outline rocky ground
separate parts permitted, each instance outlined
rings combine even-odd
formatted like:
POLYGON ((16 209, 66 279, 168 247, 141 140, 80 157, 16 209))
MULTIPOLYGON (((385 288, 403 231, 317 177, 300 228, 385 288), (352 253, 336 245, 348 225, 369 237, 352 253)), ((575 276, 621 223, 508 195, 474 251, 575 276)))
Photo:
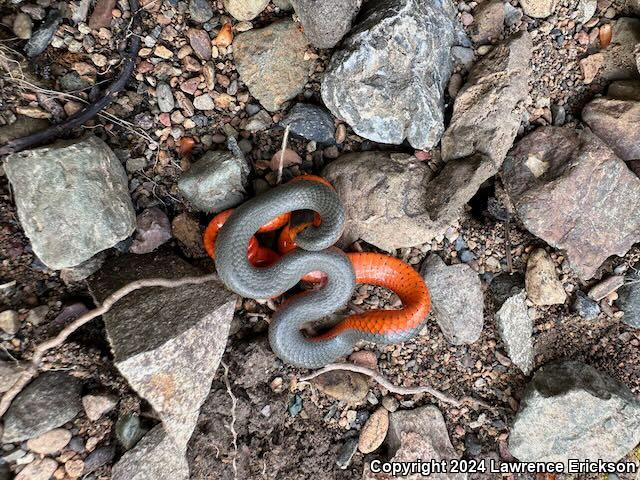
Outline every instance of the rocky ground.
MULTIPOLYGON (((125 64, 125 47, 140 38, 133 76, 102 115, 53 145, 3 157, 0 188, 0 394, 11 388, 37 346, 130 281, 151 277, 179 278, 214 271, 200 238, 212 215, 302 173, 321 174, 332 182, 346 207, 347 223, 341 246, 348 251, 385 251, 419 269, 431 291, 433 308, 418 337, 399 346, 362 345, 347 361, 374 369, 399 387, 429 385, 458 400, 468 395, 483 402, 454 405, 425 394, 399 395, 361 374, 337 371, 303 382, 308 372, 285 365, 271 353, 266 336, 269 320, 283 299, 264 301, 236 298, 217 282, 169 289, 148 288, 132 294, 45 355, 41 373, 14 401, 1 426, 0 478, 25 480, 68 479, 392 478, 371 471, 372 460, 458 459, 504 462, 587 459, 640 464, 640 101, 640 4, 635 0, 491 0, 453 3, 424 0, 292 0, 141 0, 72 0, 10 0, 0 5, 0 145, 64 120, 97 100, 125 64)), ((344 313, 400 306, 396 295, 377 287, 359 286, 344 313)), ((478 471, 439 478, 640 479, 638 473, 542 474, 513 475, 478 471)))

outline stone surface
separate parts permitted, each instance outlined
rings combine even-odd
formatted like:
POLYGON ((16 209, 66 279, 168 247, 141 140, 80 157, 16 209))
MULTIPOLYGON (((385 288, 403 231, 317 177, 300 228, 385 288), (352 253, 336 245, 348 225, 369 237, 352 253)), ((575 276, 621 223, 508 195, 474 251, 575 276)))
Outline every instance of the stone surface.
POLYGON ((85 395, 82 399, 84 410, 89 420, 94 421, 98 420, 105 414, 112 410, 117 405, 118 401, 116 396, 105 394, 100 395, 85 395))
MULTIPOLYGON (((236 298, 219 283, 211 282, 201 285, 188 285, 172 289, 152 288, 138 290, 120 301, 103 317, 108 338, 114 354, 115 365, 129 383, 157 412, 168 435, 172 437, 177 445, 186 445, 195 426, 200 406, 206 397, 225 346, 236 298)), ((131 281, 142 278, 176 278, 201 275, 200 271, 175 256, 159 252, 146 255, 124 256, 107 263, 99 272, 89 279, 90 290, 98 302, 102 302, 106 296, 131 281)))
POLYGON ((619 80, 611 83, 607 90, 607 97, 620 100, 631 100, 640 101, 640 80, 619 80))
POLYGON ((359 403, 365 399, 369 390, 368 380, 366 376, 355 372, 339 371, 332 371, 316 377, 313 381, 314 385, 322 392, 338 400, 344 401, 351 404, 359 403))
POLYGON ((421 273, 430 291, 432 306, 437 321, 444 335, 450 343, 455 345, 470 344, 478 340, 481 334, 484 322, 483 315, 484 303, 481 282, 476 272, 466 264, 460 264, 447 266, 438 255, 432 254, 424 262, 421 268, 421 273))
POLYGON ((27 448, 31 451, 35 453, 44 455, 53 454, 60 451, 68 444, 71 439, 72 435, 70 431, 62 428, 56 428, 40 435, 27 441, 27 448))
POLYGON ((624 316, 622 319, 625 323, 634 328, 640 329, 640 279, 637 274, 628 278, 627 284, 618 290, 618 297, 617 304, 624 312, 624 316))
POLYGON ((1 442, 7 443, 18 442, 38 436, 60 426, 73 419, 81 409, 80 394, 81 385, 79 380, 62 372, 45 372, 32 381, 15 399, 4 417, 4 430, 1 442))
MULTIPOLYGON (((444 419, 440 410, 433 406, 425 406, 412 410, 398 411, 390 414, 389 432, 387 438, 390 460, 394 462, 412 462, 418 460, 425 462, 457 459, 459 456, 451 444, 444 419)), ((388 475, 382 473, 378 474, 371 472, 370 462, 366 462, 362 480, 389 479, 388 475)), ((447 473, 432 476, 440 480, 466 480, 467 474, 447 473)), ((417 473, 412 475, 400 477, 407 480, 418 480, 426 478, 423 474, 417 473)))
POLYGON ((387 0, 369 2, 366 12, 362 12, 360 20, 333 55, 322 80, 321 92, 324 103, 335 116, 346 121, 358 135, 380 143, 400 144, 406 139, 416 149, 429 149, 437 144, 444 130, 443 95, 452 71, 451 47, 466 40, 455 18, 455 9, 449 0, 438 2, 431 0, 387 0))
POLYGON ((599 301, 606 297, 611 293, 619 289, 624 283, 624 277, 620 275, 615 275, 610 277, 603 280, 595 285, 589 290, 588 295, 591 299, 599 301))
POLYGON ((313 62, 305 56, 308 46, 306 38, 293 21, 289 20, 282 20, 274 23, 265 28, 252 30, 242 33, 235 38, 233 44, 236 67, 241 79, 247 86, 254 97, 269 111, 277 111, 284 102, 294 97, 301 92, 309 78, 313 62))
POLYGON ((291 133, 298 136, 321 143, 326 144, 335 143, 335 128, 333 116, 326 109, 310 104, 302 104, 300 103, 295 105, 280 124, 284 127, 289 126, 291 133))
POLYGON ((526 31, 513 36, 495 48, 473 66, 466 83, 456 97, 452 120, 442 139, 442 156, 445 161, 466 157, 476 153, 480 153, 490 157, 498 169, 501 165, 516 136, 523 117, 528 90, 528 82, 531 71, 529 66, 532 49, 532 40, 526 31))
POLYGON ((178 188, 187 200, 196 208, 202 211, 216 213, 235 206, 242 202, 246 196, 246 189, 250 167, 244 157, 225 151, 210 151, 191 166, 190 170, 183 174, 178 181, 178 188))
POLYGON ((519 217, 528 230, 552 246, 566 251, 570 265, 582 279, 592 278, 602 263, 611 255, 624 255, 632 245, 640 240, 640 179, 596 136, 588 130, 579 132, 569 128, 557 127, 542 127, 522 139, 509 154, 503 166, 502 177, 506 189, 519 217))
POLYGON ((525 291, 518 294, 507 299, 496 314, 496 321, 499 333, 506 347, 507 354, 512 362, 522 370, 524 374, 529 374, 533 367, 534 362, 533 331, 533 320, 529 317, 525 291))
POLYGON ((115 446, 107 446, 105 447, 100 447, 95 450, 88 455, 84 460, 84 474, 88 474, 107 464, 111 462, 115 456, 115 446))
POLYGON ((232 16, 238 20, 243 21, 251 20, 258 16, 265 8, 268 4, 270 0, 224 0, 224 7, 232 16))
POLYGON ((505 18, 505 5, 502 0, 491 0, 488 2, 480 4, 474 14, 474 23, 471 28, 471 38, 475 43, 480 44, 490 43, 493 40, 498 40, 503 30, 505 18))
POLYGON ((0 360, 0 394, 5 392, 17 381, 23 370, 21 364, 14 362, 7 362, 0 360))
POLYGON ((164 243, 171 239, 171 225, 168 217, 163 211, 156 207, 146 208, 138 217, 136 221, 137 225, 134 239, 129 251, 138 254, 150 253, 164 243))
POLYGON ((179 241, 183 251, 187 257, 201 257, 206 255, 204 249, 202 237, 202 229, 197 218, 190 214, 186 213, 182 213, 173 219, 172 224, 172 235, 179 241))
POLYGON ((131 450, 145 435, 149 429, 143 426, 140 419, 140 416, 134 413, 126 413, 118 418, 115 424, 115 431, 116 437, 125 450, 131 450))
POLYGON ((349 31, 362 3, 362 0, 292 0, 292 5, 302 24, 306 36, 312 45, 318 48, 333 48, 349 31))
POLYGON ((34 57, 40 55, 50 44, 58 28, 62 22, 62 17, 57 9, 50 9, 45 20, 33 34, 25 46, 24 50, 28 57, 34 57))
POLYGON ((189 11, 190 17, 194 22, 201 23, 205 23, 213 17, 213 10, 209 1, 210 0, 189 0, 189 11))
POLYGON ((520 0, 520 4, 525 14, 533 18, 545 18, 553 14, 555 9, 557 5, 557 0, 520 0))
POLYGON ((590 366, 574 361, 568 361, 563 363, 547 365, 537 371, 526 390, 509 437, 509 450, 519 461, 536 462, 565 462, 569 459, 617 462, 640 442, 640 403, 628 388, 590 366))
POLYGON ((622 17, 617 19, 613 25, 611 44, 603 51, 604 61, 599 74, 604 80, 614 80, 639 79, 640 77, 637 66, 635 52, 636 47, 640 42, 640 19, 631 17, 622 17))
POLYGON ((573 311, 577 313, 580 317, 586 320, 593 320, 597 318, 601 310, 597 302, 590 298, 581 291, 577 291, 576 296, 572 305, 573 311))
POLYGON ((31 242, 34 252, 42 262, 52 269, 68 268, 80 264, 99 252, 113 246, 130 235, 135 227, 135 215, 128 190, 128 180, 123 167, 115 155, 103 141, 93 136, 87 136, 80 140, 71 142, 59 141, 49 146, 10 155, 5 159, 4 168, 13 188, 20 222, 31 242))
POLYGON ((5 310, 0 313, 0 331, 1 331, 10 335, 14 335, 20 330, 21 324, 18 313, 14 310, 5 310))
POLYGON ((212 53, 212 48, 210 36, 205 30, 194 28, 190 28, 187 32, 187 36, 189 39, 190 45, 198 58, 205 61, 211 59, 212 53))
POLYGON ((156 88, 156 94, 158 106, 161 112, 167 113, 172 111, 175 106, 175 102, 172 91, 171 87, 167 83, 163 82, 159 82, 156 88))
POLYGON ((535 304, 541 306, 548 305, 565 304, 566 296, 563 286, 557 276, 554 263, 549 254, 543 248, 539 248, 531 252, 527 264, 526 277, 525 275, 527 297, 535 304))
POLYGON ((596 98, 586 105, 582 112, 583 121, 615 152, 617 156, 626 161, 640 159, 640 101, 611 99, 607 98, 596 98))
POLYGON ((50 458, 43 458, 35 460, 27 465, 27 466, 16 475, 14 480, 48 480, 52 477, 58 466, 58 463, 54 460, 50 458))
POLYGON ((91 29, 96 30, 109 27, 113 17, 112 12, 116 5, 118 0, 96 0, 94 9, 88 21, 88 25, 91 29))

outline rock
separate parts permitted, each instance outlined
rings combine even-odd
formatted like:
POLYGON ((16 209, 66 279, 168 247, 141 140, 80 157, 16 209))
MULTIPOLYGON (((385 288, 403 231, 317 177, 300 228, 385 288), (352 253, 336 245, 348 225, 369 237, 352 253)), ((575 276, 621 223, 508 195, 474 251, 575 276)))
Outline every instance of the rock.
POLYGON ((213 16, 213 10, 208 0, 189 0, 189 12, 191 19, 195 22, 200 23, 204 23, 210 20, 213 16))
POLYGON ((630 326, 637 329, 640 329, 640 283, 634 275, 629 283, 618 290, 618 296, 617 305, 624 313, 623 321, 630 326))
POLYGON ((193 28, 187 30, 187 37, 194 52, 199 59, 207 61, 211 59, 212 55, 212 48, 210 36, 205 30, 193 28))
POLYGON ((578 5, 578 14, 577 21, 583 24, 587 22, 592 18, 596 11, 597 7, 597 0, 579 0, 578 5))
POLYGON ((67 475, 72 478, 78 478, 82 476, 84 472, 84 462, 80 459, 74 458, 74 459, 67 461, 64 466, 67 475))
POLYGON ((595 53, 584 58, 579 61, 579 63, 582 73, 583 77, 583 81, 586 85, 592 83, 595 78, 603 67, 605 60, 604 53, 595 53))
POLYGON ((16 121, 14 123, 0 127, 0 146, 12 140, 26 136, 45 129, 49 126, 49 121, 42 119, 36 119, 18 114, 16 121))
POLYGON ((606 297, 610 294, 614 292, 624 285, 624 277, 620 275, 615 275, 617 276, 612 276, 602 281, 595 285, 589 290, 588 295, 590 298, 596 301, 599 301, 606 297))
POLYGON ((491 1, 479 5, 478 9, 474 13, 475 23, 471 29, 471 38, 475 43, 480 44, 490 43, 493 40, 498 40, 503 32, 505 17, 505 4, 500 0, 489 0, 491 1))
POLYGON ((273 122, 271 115, 264 110, 261 110, 250 118, 245 127, 245 131, 246 130, 253 133, 266 130, 270 127, 273 122))
POLYGON ((172 437, 166 433, 161 425, 157 425, 131 450, 125 453, 112 468, 112 480, 160 480, 169 478, 173 480, 187 480, 189 476, 189 466, 185 455, 186 447, 176 443, 172 437))
POLYGON ((471 48, 459 46, 455 46, 451 48, 451 54, 455 64, 462 67, 466 70, 469 70, 475 61, 475 55, 473 49, 471 48))
POLYGON ((386 437, 389 425, 389 411, 382 407, 375 411, 366 421, 360 433, 358 444, 358 449, 364 454, 370 453, 378 449, 382 444, 386 437))
POLYGON ((99 468, 112 462, 112 461, 115 456, 115 446, 106 446, 104 447, 100 447, 95 450, 88 455, 84 460, 84 474, 88 474, 91 473, 99 468))
POLYGON ((636 79, 640 78, 636 62, 635 49, 640 42, 640 19, 629 17, 621 17, 616 20, 613 26, 612 36, 612 40, 608 47, 603 51, 604 59, 602 69, 599 73, 604 80, 617 80, 636 79))
POLYGON ((88 24, 89 27, 94 30, 98 30, 101 28, 107 28, 110 26, 112 18, 112 11, 116 6, 117 0, 97 0, 93 11, 89 19, 88 24))
POLYGON ((18 312, 11 310, 7 310, 0 312, 0 330, 10 335, 14 335, 20 330, 21 324, 19 317, 18 312))
POLYGON ((130 235, 135 227, 135 215, 128 190, 127 176, 119 160, 103 141, 94 136, 88 136, 76 141, 58 141, 51 145, 10 155, 5 159, 4 168, 13 188, 20 221, 32 244, 33 251, 44 264, 53 269, 67 268, 80 264, 99 252, 113 246, 130 235))
POLYGON ((30 17, 24 13, 21 12, 17 13, 13 22, 13 31, 17 38, 22 39, 29 39, 32 34, 33 23, 30 17))
POLYGON ((497 308, 503 305, 507 299, 519 293, 525 286, 525 280, 524 275, 517 273, 509 273, 505 272, 493 278, 489 286, 490 291, 494 298, 497 308))
POLYGON ((557 0, 520 0, 520 4, 523 10, 525 15, 534 18, 545 18, 553 14, 555 9, 557 5, 557 0))
POLYGON ((241 79, 247 86, 251 94, 269 111, 277 111, 283 103, 299 94, 303 89, 309 77, 313 62, 305 56, 308 46, 305 36, 292 20, 282 20, 274 23, 265 28, 251 30, 237 35, 233 43, 236 66, 241 79))
POLYGON ((478 340, 481 334, 484 322, 483 315, 484 302, 481 282, 476 272, 469 265, 461 264, 447 266, 437 254, 432 254, 426 259, 421 268, 421 273, 430 291, 432 306, 437 321, 444 335, 450 343, 455 345, 470 344, 478 340))
POLYGON ((44 323, 49 312, 49 307, 46 305, 42 305, 37 307, 30 310, 27 316, 26 321, 34 326, 38 326, 44 323))
POLYGON ((171 87, 167 83, 162 82, 157 83, 156 92, 158 107, 161 112, 167 113, 172 111, 175 107, 175 103, 171 87))
POLYGON ((62 428, 56 428, 27 441, 27 448, 34 453, 45 455, 53 454, 60 451, 68 444, 71 439, 72 435, 70 431, 62 428))
POLYGON ((62 372, 44 372, 29 384, 28 384, 12 403, 4 418, 4 432, 2 438, 2 443, 13 443, 39 436, 72 420, 81 409, 80 394, 81 385, 79 380, 62 372))
POLYGON ((334 120, 331 114, 325 109, 315 105, 299 103, 295 105, 280 124, 281 126, 285 127, 289 126, 291 133, 300 137, 320 143, 325 144, 331 144, 335 143, 335 129, 334 120))
MULTIPOLYGON (((7 362, 0 360, 0 394, 6 392, 18 379, 22 373, 24 369, 21 364, 14 362, 7 362)), ((2 431, 0 428, 0 436, 2 431)))
POLYGON ((566 462, 570 459, 610 462, 617 462, 640 442, 640 403, 626 386, 593 368, 577 361, 567 361, 562 363, 547 365, 538 370, 526 390, 509 437, 509 450, 519 461, 527 462, 566 462))
MULTIPOLYGON (((387 442, 391 457, 390 462, 414 462, 418 460, 426 463, 433 462, 448 461, 459 458, 450 441, 445 422, 441 413, 435 406, 426 406, 412 410, 398 411, 391 414, 387 442)), ((371 470, 371 464, 367 461, 363 475, 363 480, 382 480, 390 477, 386 473, 374 474, 371 470)), ((444 473, 434 475, 434 477, 443 480, 466 480, 467 475, 460 473, 444 473)), ((417 480, 426 478, 418 471, 414 474, 401 477, 408 480, 417 480)))
POLYGON ((322 392, 338 400, 351 404, 356 404, 362 402, 366 397, 369 390, 368 379, 362 374, 345 371, 331 371, 316 377, 313 381, 314 385, 322 392))
POLYGON ((565 250, 571 267, 584 281, 594 276, 602 262, 612 255, 624 255, 632 245, 640 240, 640 211, 637 207, 640 200, 640 179, 600 140, 587 129, 581 132, 565 127, 541 127, 522 139, 509 154, 503 166, 502 177, 507 192, 521 221, 528 230, 555 248, 565 250))
POLYGON ((352 30, 332 56, 321 85, 321 92, 324 103, 335 116, 349 124, 357 134, 375 142, 400 145, 406 138, 415 149, 428 150, 437 144, 444 130, 444 94, 453 66, 450 50, 455 44, 467 42, 455 18, 455 9, 449 0, 438 2, 431 0, 389 0, 382 2, 375 2, 361 15, 362 19, 352 30))
POLYGON ((270 0, 224 0, 224 7, 235 19, 242 21, 248 21, 253 19, 259 15, 265 8, 268 4, 270 0))
POLYGON ((281 11, 289 11, 293 9, 293 7, 290 1, 291 0, 273 0, 274 5, 279 8, 280 8, 281 11))
POLYGON ((362 4, 362 0, 326 0, 319 2, 315 0, 291 0, 293 8, 300 19, 306 36, 314 47, 325 49, 332 48, 348 33, 355 18, 362 4))
POLYGON ((50 458, 43 458, 35 460, 27 465, 27 466, 16 475, 15 480, 48 480, 52 477, 58 466, 58 463, 54 460, 50 458))
POLYGON ((97 271, 103 264, 106 258, 106 254, 103 250, 89 259, 76 266, 62 269, 60 272, 61 279, 67 284, 82 281, 97 271))
POLYGON ((111 411, 117 405, 118 401, 116 396, 105 394, 100 395, 85 395, 82 399, 84 410, 89 420, 94 421, 98 420, 105 414, 111 411))
POLYGON ((184 253, 189 257, 201 257, 205 255, 202 237, 202 230, 199 221, 188 213, 182 213, 173 219, 172 224, 172 235, 179 241, 184 253))
POLYGON ((510 360, 527 375, 531 372, 534 362, 533 333, 533 322, 528 313, 528 308, 525 301, 526 295, 522 292, 507 299, 496 314, 496 321, 499 333, 504 343, 510 360))
POLYGON ((204 94, 194 98, 193 105, 196 110, 206 111, 210 111, 214 109, 216 105, 212 97, 208 94, 204 94))
POLYGON ((144 254, 152 252, 161 245, 171 239, 171 225, 168 217, 163 211, 156 207, 152 207, 144 210, 137 218, 137 226, 133 242, 129 250, 133 253, 140 254, 144 254))
MULTIPOLYGON (((115 365, 137 393, 150 403, 161 420, 167 433, 178 446, 186 446, 197 420, 199 409, 207 394, 226 344, 230 324, 233 316, 236 298, 219 283, 210 282, 202 285, 187 285, 176 288, 148 288, 139 290, 122 299, 107 313, 103 315, 107 336, 113 351, 115 365)), ((90 292, 100 304, 110 294, 133 280, 144 278, 176 278, 201 275, 200 271, 173 255, 159 253, 123 256, 109 262, 96 274, 89 279, 90 292)))
POLYGON ((447 161, 470 156, 475 153, 481 153, 492 159, 497 169, 502 163, 515 138, 525 111, 525 102, 528 92, 528 82, 531 72, 529 65, 533 47, 529 34, 525 31, 515 35, 494 49, 474 65, 465 84, 457 96, 455 101, 452 120, 442 139, 442 158, 447 161))
POLYGON ((580 291, 576 291, 576 297, 572 306, 573 311, 579 314, 578 315, 584 319, 589 320, 593 320, 597 318, 601 311, 599 306, 597 302, 596 302, 580 291))
POLYGON ((130 450, 144 437, 148 430, 141 425, 140 417, 136 414, 128 413, 119 417, 115 425, 115 432, 118 440, 125 450, 130 450))
POLYGON ((178 188, 194 207, 202 211, 216 213, 235 206, 242 202, 246 196, 245 189, 247 185, 250 166, 244 158, 225 151, 209 151, 203 157, 192 165, 189 171, 183 174, 178 181, 178 188))
POLYGON ((620 100, 629 100, 640 101, 640 81, 635 80, 622 80, 620 81, 615 81, 610 84, 607 91, 607 97, 620 100))
POLYGON ((50 44, 58 28, 62 21, 62 18, 58 10, 54 9, 50 9, 45 20, 35 32, 31 36, 24 49, 28 57, 34 57, 41 54, 50 44))
POLYGON ((338 452, 336 464, 339 468, 343 470, 349 467, 351 463, 353 457, 358 449, 358 438, 348 438, 338 452))
POLYGON ((526 279, 526 290, 528 298, 536 305, 542 306, 547 305, 565 304, 566 294, 562 285, 557 276, 554 263, 549 254, 543 248, 538 248, 532 252, 528 260, 525 281, 526 279))
POLYGON ((615 153, 620 158, 626 161, 640 159, 640 101, 611 99, 607 98, 596 98, 586 105, 582 112, 583 121, 590 127, 592 131, 606 143, 615 153))

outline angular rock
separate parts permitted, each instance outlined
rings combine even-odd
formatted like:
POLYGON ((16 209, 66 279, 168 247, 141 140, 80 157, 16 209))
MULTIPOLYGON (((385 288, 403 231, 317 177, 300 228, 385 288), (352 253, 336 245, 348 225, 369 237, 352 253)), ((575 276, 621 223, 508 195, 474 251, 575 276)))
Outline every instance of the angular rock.
POLYGON ((292 5, 302 24, 306 36, 312 45, 318 48, 333 48, 349 31, 362 3, 362 0, 292 0, 292 5))
POLYGON ((202 237, 202 230, 199 221, 191 215, 187 213, 182 213, 173 219, 172 224, 172 235, 179 241, 183 251, 188 257, 201 257, 205 255, 202 237))
POLYGON ((125 453, 112 468, 112 480, 161 480, 165 479, 180 480, 189 480, 189 465, 185 455, 186 446, 177 445, 174 439, 164 431, 162 425, 157 425, 131 450, 125 453))
POLYGON ((581 291, 577 291, 576 296, 574 302, 572 306, 573 311, 577 313, 582 318, 586 320, 593 320, 597 318, 601 311, 599 304, 597 302, 590 298, 581 291))
POLYGON ((525 14, 533 18, 545 18, 553 14, 555 9, 557 5, 557 0, 520 0, 520 4, 525 14))
POLYGON ((582 115, 583 120, 591 129, 597 135, 623 160, 627 161, 640 159, 640 101, 611 99, 607 98, 598 98, 593 100, 583 108, 582 115))
MULTIPOLYGON (((418 460, 425 462, 433 460, 437 462, 443 460, 448 461, 459 458, 458 454, 451 444, 444 419, 440 410, 433 406, 426 406, 412 410, 398 411, 390 414, 389 429, 386 442, 389 448, 392 462, 412 462, 418 460)), ((367 461, 363 475, 363 480, 387 479, 388 475, 382 473, 378 474, 371 472, 370 463, 367 461)), ((468 474, 460 473, 445 473, 432 476, 441 480, 466 480, 468 474)), ((403 479, 414 480, 425 479, 424 475, 418 473, 402 477, 403 479)))
POLYGON ((622 319, 625 323, 634 328, 640 329, 640 284, 638 276, 634 274, 629 280, 628 284, 622 287, 618 291, 618 296, 617 304, 624 312, 624 316, 622 319))
POLYGON ((94 421, 98 420, 105 414, 112 410, 117 405, 118 401, 117 397, 110 395, 87 395, 82 398, 82 403, 86 414, 90 421, 94 421))
POLYGON ((452 71, 451 47, 466 40, 460 26, 455 19, 456 11, 450 0, 439 2, 431 0, 387 0, 369 2, 367 11, 362 13, 362 19, 352 30, 332 57, 322 82, 321 91, 324 103, 335 116, 346 121, 358 135, 380 143, 401 144, 406 138, 415 149, 429 149, 437 144, 444 130, 444 92, 452 71))
POLYGON ((80 393, 81 385, 79 380, 62 372, 45 372, 32 381, 14 400, 4 417, 4 431, 2 437, 2 443, 14 443, 33 438, 60 426, 73 419, 81 409, 80 393))
POLYGON ((58 28, 62 22, 62 17, 57 9, 51 9, 48 13, 46 19, 34 33, 26 44, 24 49, 28 57, 34 57, 41 54, 50 44, 58 28))
POLYGON ((523 371, 527 375, 531 372, 534 362, 533 333, 533 321, 528 314, 528 308, 526 304, 526 295, 524 291, 507 299, 496 314, 496 321, 499 333, 506 347, 507 353, 511 361, 523 371))
POLYGON ((624 285, 624 277, 620 275, 615 275, 617 276, 612 276, 602 281, 595 285, 589 290, 588 295, 590 298, 596 301, 599 301, 606 297, 613 292, 614 292, 624 285))
POLYGON ((315 105, 299 103, 295 105, 280 124, 284 127, 289 126, 291 133, 306 139, 315 141, 324 144, 335 143, 335 129, 334 120, 331 114, 325 109, 315 105))
POLYGON ((498 40, 503 30, 505 18, 505 5, 502 0, 490 0, 490 1, 479 5, 478 9, 474 13, 474 23, 471 29, 471 39, 478 44, 490 43, 491 40, 498 40))
POLYGON ((421 268, 421 272, 430 291, 432 306, 437 321, 444 335, 450 343, 455 345, 470 344, 478 340, 481 334, 484 322, 483 313, 484 303, 481 282, 476 272, 466 264, 460 264, 447 266, 438 255, 432 254, 426 259, 421 268))
POLYGON ((306 38, 293 21, 289 20, 282 20, 274 23, 265 28, 252 30, 242 33, 235 38, 233 44, 236 66, 241 79, 247 86, 251 94, 269 111, 277 111, 283 103, 299 94, 303 89, 309 77, 313 62, 305 56, 308 46, 306 38))
POLYGON ((150 253, 164 243, 171 239, 171 225, 167 216, 163 211, 156 207, 146 208, 136 219, 137 226, 134 239, 129 251, 138 254, 143 254, 150 253))
POLYGON ((0 360, 0 394, 6 392, 18 379, 22 373, 24 369, 22 365, 14 362, 6 362, 0 360))
POLYGON ((446 161, 470 156, 474 153, 480 153, 490 157, 498 169, 512 145, 522 121, 528 90, 528 82, 531 72, 529 65, 533 48, 531 36, 525 31, 515 35, 494 49, 474 65, 465 84, 456 97, 452 120, 442 139, 442 157, 446 161))
POLYGON ((526 390, 509 436, 509 450, 519 461, 532 462, 566 462, 571 459, 611 462, 617 462, 640 442, 640 403, 626 386, 588 365, 575 361, 568 361, 562 363, 547 365, 538 370, 526 390))
POLYGON ((15 476, 15 480, 48 480, 52 477, 58 466, 58 463, 54 460, 50 458, 44 458, 35 460, 29 464, 15 476))
MULTIPOLYGON (((163 422, 166 431, 176 444, 185 446, 195 426, 200 407, 206 396, 226 345, 229 328, 234 312, 235 296, 218 283, 211 282, 200 285, 187 285, 172 289, 148 288, 139 290, 122 299, 103 317, 108 338, 112 348, 116 367, 138 393, 151 404, 163 422)), ((90 290, 97 301, 101 302, 110 294, 131 281, 142 278, 177 278, 201 275, 200 271, 177 257, 160 252, 146 255, 124 256, 107 263, 100 271, 89 279, 90 290)))
POLYGON ((566 293, 561 282, 558 278, 555 269, 555 265, 549 254, 543 248, 538 248, 532 252, 528 260, 526 274, 525 278, 527 295, 530 300, 536 305, 542 306, 549 305, 564 304, 566 297, 566 293))
POLYGON ((588 130, 579 132, 569 128, 557 127, 541 127, 522 139, 509 154, 503 166, 502 177, 507 192, 524 226, 532 233, 554 247, 565 250, 571 266, 582 279, 588 279, 594 276, 600 265, 611 255, 624 255, 632 245, 640 240, 640 179, 596 136, 588 130))
POLYGON ((191 28, 186 32, 191 46, 198 58, 205 61, 211 59, 212 51, 211 39, 208 33, 204 29, 191 28))
POLYGON ((248 21, 253 19, 259 15, 265 8, 268 4, 270 0, 224 0, 224 7, 235 19, 242 21, 248 21))
POLYGON ((130 235, 135 227, 135 215, 128 190, 127 176, 119 160, 106 144, 95 136, 89 136, 77 141, 58 141, 49 146, 13 154, 5 158, 4 169, 14 189, 19 219, 32 244, 33 250, 42 262, 52 269, 68 268, 80 264, 99 252, 113 246, 130 235))
POLYGON ((181 176, 178 182, 178 188, 194 207, 202 211, 215 213, 236 206, 245 199, 250 166, 244 158, 230 152, 220 151, 210 151, 191 166, 190 170, 181 176))

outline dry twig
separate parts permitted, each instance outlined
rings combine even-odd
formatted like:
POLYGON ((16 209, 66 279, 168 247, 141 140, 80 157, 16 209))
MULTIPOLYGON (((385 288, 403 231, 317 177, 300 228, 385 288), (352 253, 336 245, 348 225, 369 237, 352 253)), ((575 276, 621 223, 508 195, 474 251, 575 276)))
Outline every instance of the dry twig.
POLYGON ((174 288, 182 286, 206 283, 218 279, 216 274, 203 275, 205 276, 179 278, 174 280, 157 278, 143 279, 132 282, 116 291, 104 300, 102 305, 83 314, 67 326, 54 337, 38 345, 35 349, 31 360, 14 385, 5 393, 0 401, 0 418, 5 414, 14 399, 33 378, 37 375, 39 367, 47 351, 64 343, 69 336, 79 328, 95 318, 100 316, 109 311, 116 302, 135 290, 148 287, 157 287, 174 288))
POLYGON ((412 395, 426 393, 445 403, 458 407, 467 404, 477 405, 491 410, 493 408, 485 402, 468 396, 463 397, 459 400, 432 387, 428 386, 408 387, 396 386, 383 376, 374 370, 363 366, 345 363, 335 363, 326 365, 326 366, 300 379, 300 381, 308 381, 330 371, 348 371, 363 374, 371 378, 390 392, 402 395, 412 395))

